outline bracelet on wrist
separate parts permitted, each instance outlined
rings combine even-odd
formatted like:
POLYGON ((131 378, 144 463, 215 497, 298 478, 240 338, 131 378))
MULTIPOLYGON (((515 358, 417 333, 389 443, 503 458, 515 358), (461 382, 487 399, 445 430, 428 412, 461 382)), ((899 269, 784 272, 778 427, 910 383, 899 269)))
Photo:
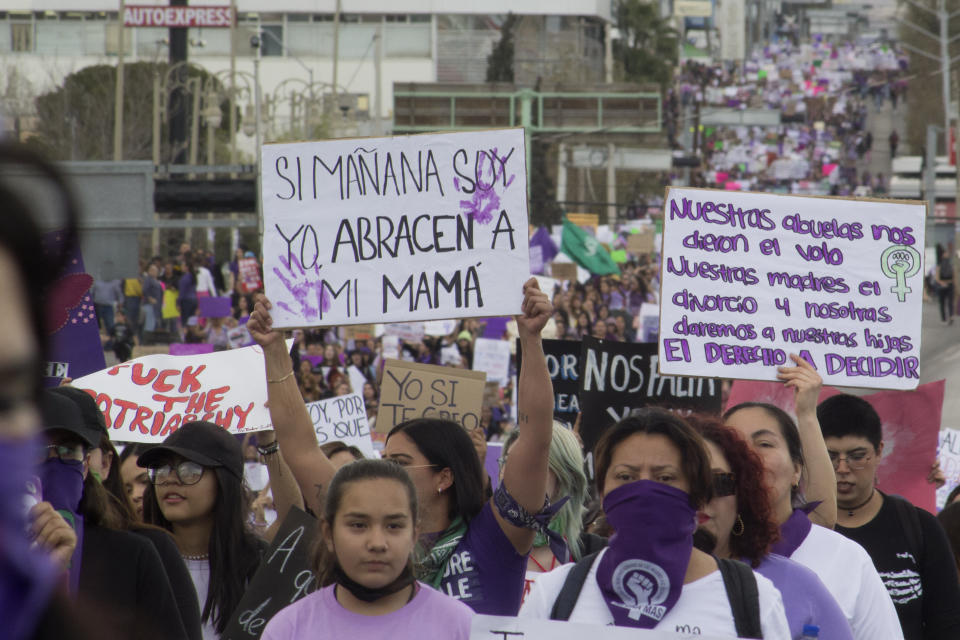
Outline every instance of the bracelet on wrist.
POLYGON ((278 379, 267 379, 268 383, 274 384, 283 382, 288 379, 294 375, 294 371, 292 369, 290 372, 278 379))
POLYGON ((276 454, 279 450, 279 442, 275 441, 263 446, 257 446, 257 450, 260 455, 265 456, 276 454))

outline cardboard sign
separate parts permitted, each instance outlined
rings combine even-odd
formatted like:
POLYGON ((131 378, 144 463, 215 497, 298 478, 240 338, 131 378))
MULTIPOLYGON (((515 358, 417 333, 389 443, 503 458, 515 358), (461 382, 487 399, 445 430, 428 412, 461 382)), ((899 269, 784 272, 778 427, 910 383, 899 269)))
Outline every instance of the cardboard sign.
MULTIPOLYGON (((937 439, 941 422, 945 382, 941 380, 921 385, 914 391, 883 391, 862 396, 874 407, 880 417, 885 445, 883 456, 877 470, 877 487, 886 492, 901 495, 917 506, 933 512, 937 498, 934 486, 926 480, 937 454, 937 439)), ((730 390, 725 411, 743 402, 764 402, 772 404, 795 416, 794 391, 780 383, 749 381, 735 381, 730 390)), ((842 392, 837 388, 823 387, 818 402, 842 392)))
POLYGON ((694 637, 700 640, 728 640, 724 637, 713 635, 699 635, 700 628, 677 624, 676 630, 663 631, 611 626, 592 625, 542 619, 483 615, 475 615, 472 620, 470 640, 582 640, 586 638, 594 638, 606 640, 677 640, 694 637))
POLYGON ((577 265, 572 262, 553 262, 551 265, 551 276, 556 279, 562 281, 577 281, 577 265))
POLYGON ((509 366, 511 353, 509 341, 486 338, 477 338, 474 343, 473 370, 485 372, 488 380, 505 385, 509 382, 509 366))
POLYGON ((483 395, 486 376, 483 372, 407 362, 398 360, 387 360, 381 381, 379 410, 375 426, 377 433, 386 434, 396 425, 415 418, 438 418, 451 420, 470 430, 479 427, 483 395))
POLYGON ((651 227, 639 230, 637 233, 633 233, 627 236, 627 242, 626 247, 628 252, 632 254, 644 254, 653 253, 655 250, 654 242, 655 230, 651 227))
POLYGON ((245 433, 273 428, 266 405, 267 387, 262 350, 258 345, 239 349, 192 356, 148 355, 77 379, 72 384, 94 397, 105 418, 110 439, 125 442, 161 442, 184 423, 197 420, 210 420, 232 433, 245 433))
POLYGON ((661 299, 660 366, 664 374, 716 376, 773 381, 779 366, 789 363, 788 354, 797 353, 812 363, 828 385, 914 390, 919 382, 925 204, 910 201, 819 198, 681 188, 669 188, 665 207, 661 299))
POLYGON ((264 264, 266 291, 272 303, 275 327, 324 326, 384 321, 442 319, 520 313, 522 285, 529 276, 528 231, 524 129, 513 129, 266 145, 262 150, 262 204, 264 216, 264 264))
POLYGON ((232 315, 231 299, 228 297, 200 297, 198 300, 198 316, 206 318, 225 318, 232 315))
MULTIPOLYGON (((93 284, 93 278, 85 272, 82 256, 78 247, 60 277, 53 284, 45 297, 45 325, 49 331, 49 360, 45 365, 45 385, 56 386, 66 377, 78 378, 105 367, 104 351, 100 338, 98 322, 90 289, 93 284)), ((59 247, 63 240, 62 231, 53 231, 44 235, 43 242, 45 247, 59 247)))
POLYGON ((319 524, 316 518, 295 507, 291 507, 252 579, 221 637, 225 640, 255 640, 260 638, 267 623, 280 610, 314 591, 317 587, 315 577, 310 567, 311 549, 315 536, 319 535, 319 524))
MULTIPOLYGON (((542 345, 545 356, 548 372, 551 378, 554 396, 554 417, 571 425, 575 423, 577 415, 580 411, 579 390, 581 341, 543 339, 542 345)), ((520 370, 522 365, 522 349, 518 338, 517 343, 517 369, 520 370)))
POLYGON ((372 444, 369 425, 363 400, 359 393, 353 393, 340 396, 305 404, 313 423, 319 445, 334 441, 341 441, 348 445, 356 446, 368 458, 377 457, 372 444))
POLYGON ((256 259, 252 258, 243 258, 238 261, 238 276, 241 293, 251 293, 263 289, 263 284, 260 273, 260 268, 256 259))
POLYGON ((345 340, 367 340, 373 338, 375 333, 374 326, 373 324, 362 324, 343 327, 345 340))
POLYGON ((585 450, 591 451, 601 435, 609 427, 643 407, 656 406, 680 412, 695 411, 706 413, 719 413, 721 404, 721 383, 717 379, 661 375, 659 366, 656 345, 619 342, 585 337, 582 341, 579 399, 582 412, 581 433, 585 450))

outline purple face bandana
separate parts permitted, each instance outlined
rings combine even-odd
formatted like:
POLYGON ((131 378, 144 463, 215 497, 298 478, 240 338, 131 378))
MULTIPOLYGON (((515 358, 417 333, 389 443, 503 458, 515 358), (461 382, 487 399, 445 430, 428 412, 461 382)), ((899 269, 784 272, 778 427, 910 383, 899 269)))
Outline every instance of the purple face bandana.
POLYGON ((78 588, 82 551, 84 524, 83 517, 79 512, 79 505, 83 495, 83 463, 79 461, 63 461, 54 457, 42 463, 38 470, 42 484, 43 496, 67 521, 73 528, 77 536, 77 544, 71 560, 69 575, 69 580, 71 593, 76 593, 78 588))
POLYGON ((18 640, 32 636, 36 624, 55 585, 56 568, 39 549, 31 547, 28 537, 25 498, 33 469, 36 445, 33 440, 5 440, 0 440, 0 495, 0 619, 3 625, 2 637, 18 640))
POLYGON ((610 539, 608 548, 599 562, 596 578, 604 598, 617 626, 654 628, 679 599, 693 546, 696 513, 689 503, 689 497, 685 492, 661 483, 648 480, 640 480, 611 490, 604 499, 603 506, 607 520, 616 532, 610 539))

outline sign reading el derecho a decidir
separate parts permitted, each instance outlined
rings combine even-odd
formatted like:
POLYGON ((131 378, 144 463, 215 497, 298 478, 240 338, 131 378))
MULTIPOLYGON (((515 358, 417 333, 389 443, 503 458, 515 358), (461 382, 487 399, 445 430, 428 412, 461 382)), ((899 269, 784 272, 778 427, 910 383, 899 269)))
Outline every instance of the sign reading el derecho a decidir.
POLYGON ((802 197, 670 187, 667 192, 664 223, 659 363, 662 373, 767 380, 776 379, 777 366, 792 365, 787 354, 796 353, 814 365, 826 384, 911 390, 919 384, 919 365, 925 207, 914 202, 802 197))
POLYGON ((262 203, 264 215, 264 282, 276 327, 320 326, 507 315, 519 313, 523 282, 530 276, 524 140, 522 128, 399 137, 264 145, 262 152, 262 203))

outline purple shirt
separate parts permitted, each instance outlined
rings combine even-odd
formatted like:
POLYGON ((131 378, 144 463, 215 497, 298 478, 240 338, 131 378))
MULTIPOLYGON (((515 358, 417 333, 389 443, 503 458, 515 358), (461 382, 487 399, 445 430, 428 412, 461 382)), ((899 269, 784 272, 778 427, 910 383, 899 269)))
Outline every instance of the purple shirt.
POLYGON ((820 640, 852 640, 853 636, 846 616, 834 598, 814 572, 800 564, 778 554, 769 554, 755 570, 773 583, 781 593, 788 623, 792 636, 797 639, 801 636, 804 624, 814 624, 820 627, 820 640))
POLYGON ((261 637, 262 640, 285 640, 303 638, 353 638, 367 640, 421 640, 425 638, 448 638, 452 640, 469 640, 471 622, 473 615, 469 608, 421 583, 415 597, 399 610, 379 616, 368 616, 347 611, 336 599, 333 585, 320 589, 278 612, 267 624, 261 637))
POLYGON ((516 616, 519 610, 523 595, 527 557, 518 553, 498 523, 492 511, 489 500, 469 523, 467 532, 448 560, 439 590, 467 604, 478 614, 516 616))

